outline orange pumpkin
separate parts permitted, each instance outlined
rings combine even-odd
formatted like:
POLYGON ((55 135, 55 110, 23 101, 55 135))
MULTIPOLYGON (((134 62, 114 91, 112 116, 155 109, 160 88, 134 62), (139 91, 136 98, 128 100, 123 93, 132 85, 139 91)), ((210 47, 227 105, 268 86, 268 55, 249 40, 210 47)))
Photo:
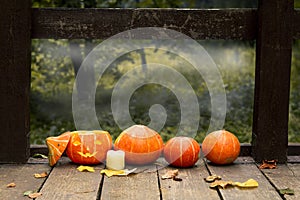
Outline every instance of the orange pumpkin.
POLYGON ((166 160, 170 165, 178 167, 189 167, 194 166, 194 164, 198 161, 199 157, 200 147, 198 143, 192 138, 188 137, 180 136, 169 139, 164 148, 164 156, 166 160))
POLYGON ((48 152, 49 165, 51 166, 55 165, 60 158, 67 147, 69 140, 71 136, 71 132, 67 132, 55 137, 49 137, 46 139, 46 143, 48 148, 49 154, 48 152))
POLYGON ((76 131, 72 132, 72 134, 71 138, 67 147, 67 152, 66 150, 67 155, 72 161, 72 162, 80 164, 98 164, 104 161, 106 158, 107 151, 111 149, 112 147, 112 139, 110 135, 107 131, 102 131, 96 130, 98 131, 76 131))
POLYGON ((235 161, 238 156, 240 152, 240 144, 238 138, 233 134, 225 130, 220 130, 211 133, 206 136, 202 144, 202 150, 204 154, 205 157, 212 162, 216 164, 229 164, 235 161))
POLYGON ((118 137, 115 142, 114 147, 117 150, 123 150, 125 153, 125 159, 126 163, 130 164, 139 165, 148 164, 154 162, 161 154, 163 147, 163 141, 160 135, 155 131, 151 129, 146 126, 140 125, 133 125, 127 129, 122 132, 118 137))

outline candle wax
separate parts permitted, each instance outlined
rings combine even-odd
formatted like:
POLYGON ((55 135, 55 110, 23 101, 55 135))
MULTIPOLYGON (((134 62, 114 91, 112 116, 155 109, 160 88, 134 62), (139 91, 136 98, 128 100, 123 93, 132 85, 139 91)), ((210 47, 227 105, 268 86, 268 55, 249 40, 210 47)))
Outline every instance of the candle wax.
POLYGON ((125 152, 120 150, 116 151, 113 150, 109 150, 107 153, 106 163, 106 167, 109 169, 116 170, 120 170, 124 169, 125 165, 125 152))

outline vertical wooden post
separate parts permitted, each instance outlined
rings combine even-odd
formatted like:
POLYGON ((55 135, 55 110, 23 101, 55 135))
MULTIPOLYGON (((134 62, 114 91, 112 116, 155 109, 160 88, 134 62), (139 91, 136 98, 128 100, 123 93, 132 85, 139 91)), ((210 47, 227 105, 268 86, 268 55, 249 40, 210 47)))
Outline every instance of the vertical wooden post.
POLYGON ((292 41, 293 0, 272 0, 274 1, 259 0, 258 11, 258 31, 257 36, 256 59, 255 89, 253 123, 253 154, 255 161, 260 162, 265 159, 269 160, 276 159, 283 164, 287 159, 288 132, 289 98, 292 41))
POLYGON ((0 8, 0 97, 0 163, 22 162, 26 162, 29 156, 29 100, 30 78, 30 72, 31 40, 30 35, 31 13, 31 0, 21 0, 17 1, 7 0, 2 0, 0 8))

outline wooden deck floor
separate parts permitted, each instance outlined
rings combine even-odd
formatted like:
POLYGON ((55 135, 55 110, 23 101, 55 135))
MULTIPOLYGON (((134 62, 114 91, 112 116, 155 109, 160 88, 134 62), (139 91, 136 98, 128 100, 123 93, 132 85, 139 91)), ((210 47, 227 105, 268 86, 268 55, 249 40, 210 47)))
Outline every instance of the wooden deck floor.
POLYGON ((115 176, 109 178, 99 173, 105 167, 101 165, 94 166, 96 172, 80 172, 76 169, 78 165, 71 163, 65 157, 55 168, 50 168, 45 160, 30 159, 28 164, 17 165, 13 164, 4 164, 0 165, 0 199, 4 200, 21 199, 29 199, 23 193, 30 190, 42 192, 42 195, 36 199, 40 200, 45 199, 49 200, 74 199, 82 200, 103 199, 136 199, 140 200, 155 199, 203 199, 207 200, 212 199, 280 199, 300 199, 300 163, 299 157, 290 157, 287 165, 278 165, 276 169, 258 169, 258 165, 249 157, 240 157, 233 165, 223 166, 214 166, 202 160, 198 162, 196 167, 187 169, 179 169, 179 176, 183 181, 175 181, 171 179, 162 180, 161 177, 166 171, 175 168, 167 167, 160 167, 160 165, 153 165, 140 168, 136 171, 141 173, 138 173, 123 177, 115 176), (248 189, 239 189, 234 187, 223 189, 210 189, 209 186, 203 179, 210 174, 216 174, 221 176, 223 180, 230 180, 243 182, 251 178, 255 179, 259 184, 258 188, 248 189), (295 195, 279 195, 279 189, 290 188, 294 190, 295 195), (36 179, 33 175, 36 173, 41 173, 47 171, 49 177, 36 179), (13 182, 17 185, 11 188, 7 188, 7 184, 13 182))

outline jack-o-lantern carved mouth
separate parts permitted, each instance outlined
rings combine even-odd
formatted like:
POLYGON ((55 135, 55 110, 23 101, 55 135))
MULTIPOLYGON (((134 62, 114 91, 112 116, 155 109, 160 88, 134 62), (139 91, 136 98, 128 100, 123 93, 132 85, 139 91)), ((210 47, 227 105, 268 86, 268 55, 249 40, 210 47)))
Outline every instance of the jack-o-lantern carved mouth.
POLYGON ((85 153, 81 152, 76 152, 83 157, 87 158, 94 157, 97 153, 98 152, 93 152, 92 154, 89 152, 85 153))

